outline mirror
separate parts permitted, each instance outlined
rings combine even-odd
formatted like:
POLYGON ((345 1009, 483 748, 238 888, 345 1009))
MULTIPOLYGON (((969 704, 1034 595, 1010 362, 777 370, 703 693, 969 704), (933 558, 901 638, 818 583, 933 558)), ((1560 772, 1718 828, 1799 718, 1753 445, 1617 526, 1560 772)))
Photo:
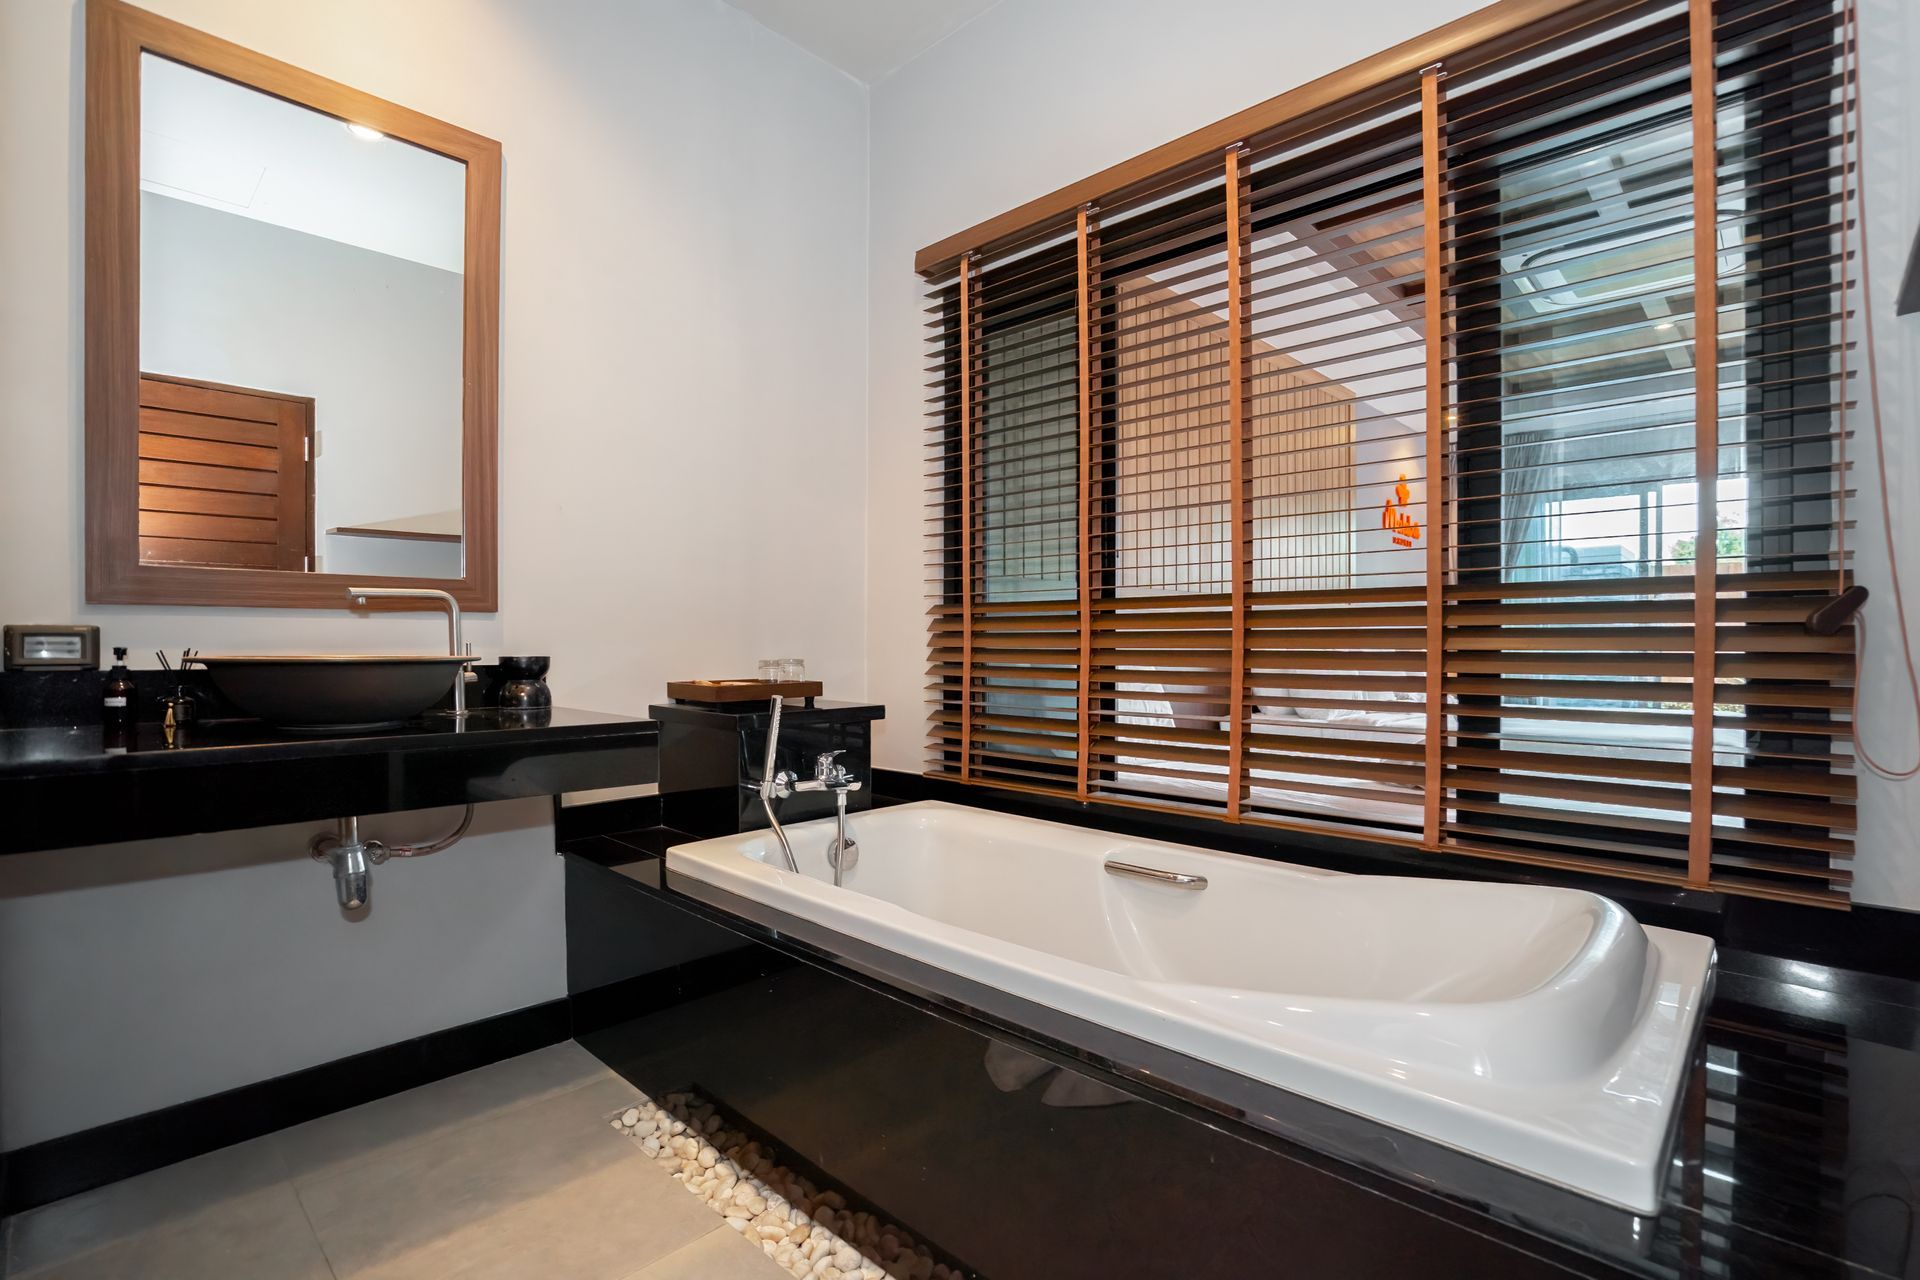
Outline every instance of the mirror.
POLYGON ((499 150, 492 142, 111 0, 89 3, 88 184, 88 597, 93 601, 344 606, 346 583, 422 584, 452 591, 468 608, 494 608, 494 384, 499 150), (129 268, 136 290, 113 288, 116 269, 129 268))
POLYGON ((461 577, 461 374, 464 166, 459 162, 145 52, 141 58, 140 301, 140 554, 143 561, 446 579, 461 577))

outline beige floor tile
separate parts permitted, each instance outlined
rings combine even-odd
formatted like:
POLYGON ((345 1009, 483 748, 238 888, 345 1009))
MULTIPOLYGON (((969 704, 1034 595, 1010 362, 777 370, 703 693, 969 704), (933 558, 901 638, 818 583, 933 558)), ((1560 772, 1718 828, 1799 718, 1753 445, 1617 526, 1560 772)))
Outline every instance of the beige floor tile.
POLYGON ((25 1212, 12 1220, 10 1275, 17 1276, 52 1265, 119 1240, 137 1236, 246 1198, 283 1182, 287 1171, 270 1137, 236 1145, 25 1212))
POLYGON ((298 1183, 335 1173, 359 1161, 390 1154, 413 1144, 588 1084, 618 1078, 579 1044, 567 1041, 284 1130, 273 1136, 290 1173, 298 1183))
MULTIPOLYGON (((559 1184, 506 1211, 460 1223, 444 1235, 401 1254, 385 1257, 363 1271, 340 1271, 357 1280, 515 1280, 528 1276, 564 1277, 568 1280, 616 1280, 716 1230, 732 1235, 711 1210, 645 1162, 621 1162, 559 1184), (659 1195, 663 1183, 672 1194, 659 1195)), ((626 1141, 609 1134, 606 1142, 626 1141)))
POLYGON ((632 1144, 609 1131, 604 1117, 637 1097, 632 1085, 611 1077, 450 1130, 325 1175, 297 1181, 300 1198, 338 1276, 357 1276, 467 1231, 493 1215, 507 1214, 618 1165, 651 1175, 653 1180, 634 1179, 635 1194, 649 1199, 632 1207, 635 1215, 652 1212, 669 1198, 691 1199, 669 1179, 660 1178, 632 1144))
POLYGON ((330 1280, 333 1275, 290 1183, 284 1183, 233 1198, 155 1229, 121 1238, 43 1269, 14 1272, 38 1280, 208 1280, 215 1277, 254 1280, 330 1280))
POLYGON ((738 1232, 723 1226, 693 1243, 642 1269, 625 1280, 774 1280, 789 1274, 738 1232))

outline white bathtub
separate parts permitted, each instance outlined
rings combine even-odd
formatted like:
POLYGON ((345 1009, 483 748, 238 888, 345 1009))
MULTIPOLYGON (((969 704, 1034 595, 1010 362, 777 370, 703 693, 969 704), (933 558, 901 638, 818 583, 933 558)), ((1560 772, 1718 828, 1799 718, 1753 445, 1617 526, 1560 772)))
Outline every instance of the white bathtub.
POLYGON ((788 827, 802 875, 790 874, 769 831, 672 847, 669 870, 1028 999, 1642 1213, 1654 1211, 1665 1179, 1665 1150, 1714 954, 1708 938, 1640 925, 1611 900, 1574 890, 1334 873, 926 801, 854 817, 861 858, 842 889, 833 888, 824 855, 832 820, 788 827), (1109 860, 1205 878, 1205 889, 1183 888, 1108 873, 1109 860))

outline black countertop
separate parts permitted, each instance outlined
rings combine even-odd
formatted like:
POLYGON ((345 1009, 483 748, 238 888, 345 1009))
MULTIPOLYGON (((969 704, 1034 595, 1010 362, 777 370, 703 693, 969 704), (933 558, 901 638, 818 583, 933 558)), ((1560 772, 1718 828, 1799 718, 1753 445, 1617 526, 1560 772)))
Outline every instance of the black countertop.
POLYGON ((390 730, 337 734, 296 734, 252 720, 200 721, 177 732, 171 746, 160 724, 140 723, 124 746, 111 746, 97 724, 0 727, 0 809, 11 816, 0 828, 0 852, 16 852, 613 787, 656 781, 658 726, 649 719, 556 707, 532 716, 479 709, 461 720, 436 712, 390 730))
MULTIPOLYGON (((1657 1276, 1915 1276, 1920 1261, 1920 983, 1725 948, 1682 1097, 1669 1181, 1658 1214, 1635 1215, 1356 1116, 1059 1013, 665 871, 663 850, 687 837, 657 829, 567 842, 563 850, 603 867, 619 882, 799 957, 924 1003, 1008 1030, 1130 1088, 1156 1090, 1165 1105, 1188 1108, 1210 1125, 1228 1125, 1248 1140, 1320 1162, 1404 1205, 1493 1235, 1538 1240, 1541 1253, 1572 1274, 1657 1276)), ((1365 1224, 1327 1223, 1328 1232, 1349 1232, 1365 1224)))
POLYGON ((162 724, 140 723, 124 746, 110 747, 100 725, 0 727, 0 782, 25 778, 132 772, 256 761, 320 760, 362 754, 465 749, 503 734, 528 735, 545 742, 606 738, 658 740, 657 724, 648 719, 564 708, 533 715, 489 709, 471 711, 463 720, 444 713, 430 713, 397 728, 331 733, 280 730, 257 720, 237 719, 195 723, 178 730, 170 743, 162 724))

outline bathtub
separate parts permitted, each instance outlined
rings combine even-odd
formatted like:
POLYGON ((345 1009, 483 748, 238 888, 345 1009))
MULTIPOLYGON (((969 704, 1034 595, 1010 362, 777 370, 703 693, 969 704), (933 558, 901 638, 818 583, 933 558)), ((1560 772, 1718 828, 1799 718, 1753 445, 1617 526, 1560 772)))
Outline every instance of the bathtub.
POLYGON ((931 801, 855 816, 860 861, 836 890, 825 860, 832 820, 788 826, 801 874, 786 872, 777 841, 766 831, 673 846, 668 870, 1038 1003, 1641 1213, 1655 1211, 1666 1175, 1666 1150, 1714 955, 1708 938, 1641 925, 1610 899, 1571 889, 1340 874, 931 801))

